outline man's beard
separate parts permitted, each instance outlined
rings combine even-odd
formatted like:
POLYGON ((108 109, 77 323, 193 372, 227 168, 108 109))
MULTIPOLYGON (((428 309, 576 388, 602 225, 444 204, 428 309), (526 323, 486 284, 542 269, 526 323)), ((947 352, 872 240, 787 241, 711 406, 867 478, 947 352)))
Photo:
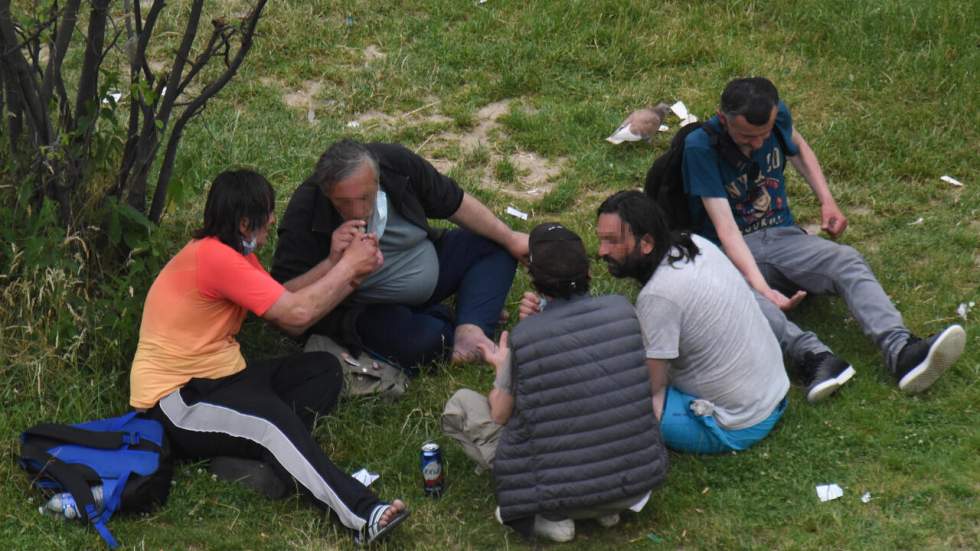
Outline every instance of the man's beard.
POLYGON ((649 259, 641 254, 638 246, 621 261, 618 261, 607 255, 600 258, 606 262, 609 271, 612 276, 618 278, 622 278, 627 277, 635 279, 641 283, 645 283, 645 281, 649 276, 649 259))

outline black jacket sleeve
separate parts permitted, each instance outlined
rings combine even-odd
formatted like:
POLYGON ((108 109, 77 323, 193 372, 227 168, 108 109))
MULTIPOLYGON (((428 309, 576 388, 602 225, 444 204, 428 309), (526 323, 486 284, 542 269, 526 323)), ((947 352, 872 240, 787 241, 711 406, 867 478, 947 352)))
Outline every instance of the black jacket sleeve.
POLYGON ((315 202, 319 199, 319 191, 312 185, 303 184, 299 187, 290 200, 285 213, 278 226, 278 240, 272 267, 271 274, 277 281, 284 283, 305 273, 329 256, 331 235, 314 232, 312 228, 315 202))
POLYGON ((369 146, 378 158, 382 168, 405 176, 405 183, 408 187, 406 196, 415 196, 423 210, 426 218, 445 219, 457 211, 463 199, 464 191, 454 180, 440 173, 432 164, 403 146, 395 144, 385 144, 377 143, 369 146))

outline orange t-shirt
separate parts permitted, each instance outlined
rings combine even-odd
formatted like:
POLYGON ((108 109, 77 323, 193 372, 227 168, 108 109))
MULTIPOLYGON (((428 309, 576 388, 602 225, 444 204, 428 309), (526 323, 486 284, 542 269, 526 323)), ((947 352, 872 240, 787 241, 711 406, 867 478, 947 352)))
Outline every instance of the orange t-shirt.
POLYGON ((156 278, 146 297, 140 330, 140 337, 131 370, 130 404, 137 408, 151 408, 163 397, 187 383, 192 378, 222 378, 244 369, 245 362, 235 338, 249 310, 261 316, 282 296, 286 289, 266 272, 254 254, 244 256, 213 237, 192 241, 173 257, 156 278))

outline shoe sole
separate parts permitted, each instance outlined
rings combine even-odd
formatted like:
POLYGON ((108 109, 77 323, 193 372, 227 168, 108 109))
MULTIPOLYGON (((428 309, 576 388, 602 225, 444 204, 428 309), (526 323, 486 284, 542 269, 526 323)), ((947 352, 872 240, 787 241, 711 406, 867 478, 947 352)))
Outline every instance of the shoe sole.
POLYGON ((963 328, 957 324, 946 329, 936 340, 930 348, 926 358, 901 379, 898 386, 901 391, 910 394, 920 393, 926 390, 951 366, 958 360, 965 348, 966 334, 963 328))
POLYGON ((848 365, 848 367, 835 377, 824 381, 816 385, 809 390, 807 394, 807 400, 811 403, 816 403, 825 399, 833 394, 857 373, 852 366, 848 365))

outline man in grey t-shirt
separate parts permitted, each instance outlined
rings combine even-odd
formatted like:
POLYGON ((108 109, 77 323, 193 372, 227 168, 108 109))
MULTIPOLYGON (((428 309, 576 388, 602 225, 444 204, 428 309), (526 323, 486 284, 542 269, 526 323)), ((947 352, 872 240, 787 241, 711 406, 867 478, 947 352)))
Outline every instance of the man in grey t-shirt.
POLYGON ((655 413, 661 418, 661 431, 668 447, 682 452, 717 453, 748 448, 766 436, 784 412, 789 385, 780 348, 748 285, 718 247, 699 237, 669 232, 663 212, 645 195, 636 191, 624 191, 607 198, 598 209, 599 255, 607 262, 610 272, 617 277, 633 277, 644 285, 635 304, 645 339, 647 364, 650 371, 655 413))

